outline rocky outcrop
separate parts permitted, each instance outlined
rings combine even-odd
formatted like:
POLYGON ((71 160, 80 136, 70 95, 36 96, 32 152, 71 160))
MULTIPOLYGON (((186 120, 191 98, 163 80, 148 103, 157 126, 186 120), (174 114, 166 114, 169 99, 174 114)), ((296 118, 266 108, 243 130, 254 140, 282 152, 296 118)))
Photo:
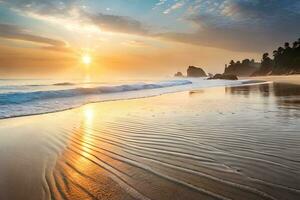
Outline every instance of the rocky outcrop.
POLYGON ((207 79, 209 80, 216 79, 231 80, 238 80, 238 77, 236 75, 230 74, 216 74, 212 77, 207 79))
POLYGON ((178 77, 183 77, 183 76, 182 72, 178 72, 173 76, 178 77))
POLYGON ((189 66, 187 70, 187 76, 190 77, 207 77, 207 75, 203 69, 201 68, 200 68, 193 66, 189 66))
POLYGON ((212 73, 208 73, 208 77, 211 78, 214 76, 212 73))

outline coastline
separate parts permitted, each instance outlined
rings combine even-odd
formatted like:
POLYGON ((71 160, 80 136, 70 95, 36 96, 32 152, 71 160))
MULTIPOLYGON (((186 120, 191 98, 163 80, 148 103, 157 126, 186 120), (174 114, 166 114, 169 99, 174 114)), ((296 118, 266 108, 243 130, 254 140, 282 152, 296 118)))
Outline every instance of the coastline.
MULTIPOLYGON (((240 81, 239 79, 238 82, 232 81, 226 81, 222 83, 222 80, 205 80, 199 79, 204 83, 205 81, 207 85, 202 85, 194 84, 190 87, 189 85, 185 86, 169 87, 163 88, 164 90, 160 91, 160 88, 146 89, 140 92, 135 90, 131 91, 128 91, 121 95, 122 92, 118 92, 103 94, 99 94, 99 97, 96 95, 86 98, 89 100, 81 100, 73 105, 66 104, 69 100, 71 102, 75 100, 62 99, 58 97, 58 101, 49 101, 42 104, 52 104, 52 108, 51 107, 43 109, 41 106, 41 110, 34 111, 35 107, 34 106, 36 103, 40 104, 43 102, 36 102, 31 105, 24 105, 17 103, 13 103, 12 106, 6 108, 5 105, 0 116, 0 120, 4 119, 20 117, 35 115, 47 114, 57 112, 62 112, 68 110, 77 108, 88 104, 95 103, 105 102, 110 101, 116 101, 130 99, 146 98, 156 96, 162 95, 170 93, 175 93, 185 91, 201 89, 206 88, 210 88, 226 86, 238 86, 260 84, 263 82, 273 82, 295 84, 300 84, 300 75, 291 75, 287 76, 269 76, 247 77, 240 77, 240 81), (54 105, 62 100, 65 101, 66 106, 54 105), (11 112, 9 113, 5 113, 5 109, 11 112), (30 112, 26 113, 28 109, 30 112), (144 94, 140 93, 144 91, 144 94)), ((189 81, 194 79, 183 79, 175 79, 170 81, 189 81)), ((79 90, 82 88, 74 88, 79 90)), ((95 90, 98 88, 90 88, 95 90)), ((8 98, 4 96, 3 99, 8 98)), ((194 80, 198 80, 195 77, 194 80)))
POLYGON ((300 137, 297 133, 300 117, 298 113, 300 106, 290 102, 293 93, 277 98, 278 94, 283 95, 270 83, 260 84, 231 87, 201 88, 192 92, 186 91, 145 98, 94 103, 65 111, 39 115, 5 119, 0 120, 0 157, 1 161, 0 176, 0 199, 7 199, 59 199, 63 198, 72 199, 92 198, 97 199, 215 199, 278 199, 283 198, 296 199, 300 196, 299 163, 300 137), (268 173, 263 169, 269 168, 268 173))

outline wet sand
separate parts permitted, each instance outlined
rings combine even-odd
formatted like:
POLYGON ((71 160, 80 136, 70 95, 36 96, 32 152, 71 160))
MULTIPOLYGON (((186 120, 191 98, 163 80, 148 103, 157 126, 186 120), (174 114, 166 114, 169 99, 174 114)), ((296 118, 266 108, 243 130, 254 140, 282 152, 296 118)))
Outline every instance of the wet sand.
POLYGON ((247 77, 247 79, 259 80, 270 81, 278 83, 280 83, 295 84, 300 85, 300 75, 291 75, 287 76, 265 76, 251 77, 247 77))
POLYGON ((154 199, 160 200, 169 199, 246 199, 300 199, 300 85, 296 85, 297 81, 288 85, 288 80, 283 83, 272 83, 249 86, 210 88, 139 99, 97 103, 66 111, 48 114, 0 120, 0 200, 29 199, 154 199))

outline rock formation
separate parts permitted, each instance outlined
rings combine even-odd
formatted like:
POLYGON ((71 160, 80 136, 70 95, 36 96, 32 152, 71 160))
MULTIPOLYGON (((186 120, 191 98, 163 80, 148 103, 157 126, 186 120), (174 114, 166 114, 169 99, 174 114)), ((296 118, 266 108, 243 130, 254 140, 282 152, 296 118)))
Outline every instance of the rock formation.
POLYGON ((212 77, 207 79, 209 80, 216 79, 231 80, 238 80, 237 76, 232 74, 216 74, 212 77))
POLYGON ((200 68, 193 66, 189 66, 187 70, 187 76, 190 77, 207 77, 206 73, 205 72, 202 68, 200 68))
POLYGON ((183 76, 182 72, 178 72, 173 76, 178 77, 183 77, 183 76))

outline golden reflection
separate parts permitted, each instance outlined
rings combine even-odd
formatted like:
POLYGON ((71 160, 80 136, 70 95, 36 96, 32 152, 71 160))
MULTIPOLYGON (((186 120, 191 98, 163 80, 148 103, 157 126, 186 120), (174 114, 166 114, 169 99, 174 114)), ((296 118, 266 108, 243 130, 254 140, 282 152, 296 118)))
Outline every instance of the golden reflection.
POLYGON ((85 151, 89 152, 90 150, 87 148, 85 148, 85 145, 93 142, 93 140, 91 136, 92 133, 93 135, 94 117, 94 109, 92 105, 87 105, 83 107, 83 116, 82 133, 82 147, 83 147, 85 151))
MULTIPOLYGON (((91 105, 87 105, 83 107, 82 112, 82 124, 80 130, 80 136, 79 140, 81 144, 81 155, 83 155, 85 157, 90 158, 92 151, 91 144, 95 143, 93 137, 91 137, 91 133, 92 135, 94 131, 93 129, 94 125, 94 107, 91 105)), ((84 166, 88 168, 89 163, 90 164, 88 160, 80 156, 78 160, 81 166, 84 166)))
MULTIPOLYGON (((93 136, 94 132, 95 120, 95 108, 92 104, 86 105, 81 108, 79 113, 75 116, 80 117, 80 126, 76 128, 75 132, 71 139, 71 144, 69 148, 73 151, 67 151, 64 158, 64 162, 66 161, 72 165, 79 171, 83 174, 90 176, 94 173, 94 166, 91 161, 95 159, 93 155, 96 153, 92 150, 95 149, 92 145, 95 145, 95 140, 93 136)), ((77 171, 71 170, 67 170, 68 176, 72 178, 75 182, 80 183, 84 183, 85 180, 79 175, 77 171)))
POLYGON ((88 105, 84 107, 84 126, 88 128, 90 128, 91 125, 92 127, 94 116, 94 111, 91 105, 88 105))

